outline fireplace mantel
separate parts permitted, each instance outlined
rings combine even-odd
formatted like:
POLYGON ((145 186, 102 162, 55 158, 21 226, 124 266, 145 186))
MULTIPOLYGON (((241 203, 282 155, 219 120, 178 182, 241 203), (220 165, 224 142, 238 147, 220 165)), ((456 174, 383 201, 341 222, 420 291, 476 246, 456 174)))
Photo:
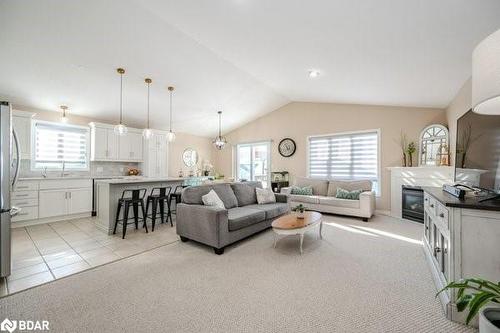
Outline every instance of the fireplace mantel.
POLYGON ((391 216, 398 218, 402 218, 402 185, 423 186, 442 187, 443 184, 448 183, 448 184, 453 183, 454 175, 454 168, 449 166, 442 166, 438 167, 388 167, 391 173, 391 216))

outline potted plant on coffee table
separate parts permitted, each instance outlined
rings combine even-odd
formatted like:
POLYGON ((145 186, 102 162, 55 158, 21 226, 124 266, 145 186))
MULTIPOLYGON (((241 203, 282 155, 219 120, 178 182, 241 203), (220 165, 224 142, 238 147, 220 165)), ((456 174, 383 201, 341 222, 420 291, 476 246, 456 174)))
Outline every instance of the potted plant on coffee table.
POLYGON ((500 305, 500 282, 496 283, 480 278, 470 278, 456 282, 452 282, 439 291, 437 295, 442 292, 449 289, 457 289, 457 298, 456 305, 459 313, 468 308, 468 314, 466 320, 467 325, 479 312, 479 329, 480 333, 500 333, 500 307, 485 307, 485 305, 492 303, 500 305))
POLYGON ((300 219, 304 218, 304 213, 306 209, 304 205, 300 204, 293 209, 295 211, 297 218, 301 218, 300 219))

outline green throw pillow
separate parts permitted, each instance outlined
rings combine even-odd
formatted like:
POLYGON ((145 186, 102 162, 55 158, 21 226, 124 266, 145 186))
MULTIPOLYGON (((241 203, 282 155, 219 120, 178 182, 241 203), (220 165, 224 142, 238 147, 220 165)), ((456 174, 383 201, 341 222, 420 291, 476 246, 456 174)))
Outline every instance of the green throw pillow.
POLYGON ((293 186, 291 190, 291 194, 302 195, 313 195, 312 187, 310 186, 303 187, 293 186))
POLYGON ((336 198, 352 200, 359 200, 359 198, 360 194, 364 191, 360 190, 357 190, 349 191, 341 188, 337 188, 336 198))

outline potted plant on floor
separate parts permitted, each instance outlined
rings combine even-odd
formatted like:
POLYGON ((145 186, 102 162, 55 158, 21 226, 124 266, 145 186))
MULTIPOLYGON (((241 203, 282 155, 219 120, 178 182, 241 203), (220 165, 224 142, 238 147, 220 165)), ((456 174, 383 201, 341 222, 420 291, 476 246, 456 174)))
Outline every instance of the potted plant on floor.
POLYGON ((302 205, 302 204, 298 204, 293 210, 295 211, 297 218, 301 219, 304 218, 305 206, 302 205))
POLYGON ((458 311, 461 312, 467 308, 469 312, 466 319, 467 324, 479 313, 479 329, 480 333, 500 333, 500 307, 483 307, 490 303, 500 304, 500 282, 496 283, 480 278, 470 278, 456 282, 452 282, 438 292, 436 296, 443 291, 450 289, 458 289, 456 306, 458 311))

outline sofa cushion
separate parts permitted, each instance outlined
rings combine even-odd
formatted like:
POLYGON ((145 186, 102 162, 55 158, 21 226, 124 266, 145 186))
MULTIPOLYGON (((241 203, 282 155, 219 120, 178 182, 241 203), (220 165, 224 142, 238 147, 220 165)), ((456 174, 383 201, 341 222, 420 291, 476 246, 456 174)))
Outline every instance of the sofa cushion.
POLYGON ((228 219, 229 231, 233 231, 241 229, 260 222, 266 220, 266 215, 265 211, 246 207, 235 207, 228 210, 228 219))
POLYGON ((295 185, 299 187, 302 187, 311 186, 313 190, 313 195, 317 195, 326 196, 328 192, 328 180, 314 179, 313 178, 297 177, 295 181, 295 185))
POLYGON ((335 197, 337 193, 337 188, 341 188, 348 191, 360 190, 365 191, 372 191, 372 182, 369 180, 330 180, 328 186, 328 196, 335 197))
POLYGON ((223 202, 226 209, 229 209, 237 206, 238 202, 234 193, 230 185, 226 183, 222 184, 213 184, 197 186, 193 186, 185 188, 182 192, 181 198, 183 203, 190 204, 203 204, 202 197, 207 194, 213 189, 219 197, 223 202))
POLYGON ((256 192, 255 188, 262 188, 262 182, 239 182, 237 183, 232 183, 231 186, 236 197, 238 202, 238 206, 244 206, 253 204, 257 203, 256 192))
POLYGON ((341 199, 333 197, 321 197, 323 198, 319 198, 319 203, 322 205, 340 207, 345 208, 349 208, 358 209, 360 206, 360 201, 358 200, 341 199))
POLYGON ((336 198, 354 200, 359 200, 359 197, 362 192, 363 192, 361 189, 350 191, 345 190, 339 187, 337 189, 336 198))
POLYGON ((290 210, 289 205, 286 203, 272 203, 268 204, 258 204, 247 206, 249 208, 260 210, 264 211, 266 215, 266 220, 268 219, 272 219, 289 212, 290 210))
POLYGON ((301 195, 296 195, 292 194, 291 196, 290 194, 290 201, 306 203, 318 204, 319 202, 319 198, 321 197, 312 195, 311 196, 301 195))
POLYGON ((224 203, 223 202, 218 196, 214 190, 210 190, 210 192, 202 197, 203 204, 207 206, 213 206, 217 208, 224 209, 225 209, 224 203))
POLYGON ((294 186, 291 189, 291 194, 302 195, 313 195, 313 190, 311 186, 302 187, 294 186))
POLYGON ((274 203, 276 202, 276 198, 274 192, 269 188, 266 189, 256 188, 257 202, 259 204, 263 204, 274 203))

